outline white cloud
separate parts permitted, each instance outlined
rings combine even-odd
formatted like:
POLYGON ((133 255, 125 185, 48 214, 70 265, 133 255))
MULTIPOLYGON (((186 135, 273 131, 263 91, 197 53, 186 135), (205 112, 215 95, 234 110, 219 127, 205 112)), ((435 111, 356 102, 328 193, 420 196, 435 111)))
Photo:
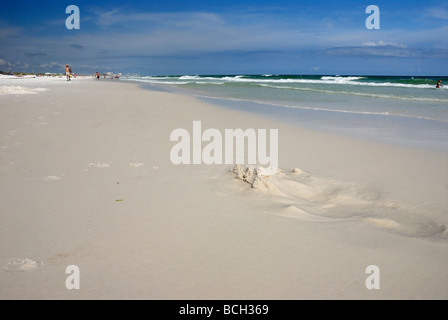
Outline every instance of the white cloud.
POLYGON ((0 39, 3 38, 11 37, 19 35, 22 28, 18 27, 8 27, 0 26, 0 39))
POLYGON ((52 61, 53 62, 41 64, 40 63, 40 67, 43 68, 55 68, 55 67, 63 69, 65 68, 65 64, 52 61))
POLYGON ((361 44, 361 46, 366 47, 386 47, 403 48, 407 48, 407 46, 405 45, 392 42, 386 42, 382 40, 378 40, 380 41, 375 41, 365 42, 361 44))
POLYGON ((83 33, 71 37, 71 41, 93 49, 98 48, 98 52, 108 52, 112 55, 154 56, 183 54, 208 53, 224 51, 282 50, 304 48, 309 45, 318 45, 318 41, 327 42, 329 38, 325 33, 326 26, 315 26, 307 28, 295 21, 285 22, 278 17, 266 14, 246 14, 232 15, 198 12, 146 13, 130 13, 116 9, 103 12, 99 11, 95 13, 98 19, 92 19, 102 29, 89 34, 83 33))
POLYGON ((424 16, 426 17, 439 19, 444 20, 448 20, 448 9, 445 7, 430 7, 432 8, 427 8, 424 12, 424 16))

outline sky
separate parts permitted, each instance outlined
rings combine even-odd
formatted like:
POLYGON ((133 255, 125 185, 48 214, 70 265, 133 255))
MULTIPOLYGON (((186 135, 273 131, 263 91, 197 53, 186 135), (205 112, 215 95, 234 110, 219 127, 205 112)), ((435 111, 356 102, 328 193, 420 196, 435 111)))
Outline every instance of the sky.
POLYGON ((0 4, 0 71, 27 72, 63 72, 65 64, 70 64, 74 73, 90 74, 95 72, 134 73, 145 75, 277 74, 387 75, 448 76, 448 0, 416 0, 243 0, 134 0, 124 1, 110 0, 90 1, 70 0, 2 0, 0 4), (70 4, 79 7, 80 29, 67 29, 66 20, 71 16, 65 10, 70 4), (368 29, 365 24, 371 13, 365 13, 369 4, 379 7, 379 29, 368 29))

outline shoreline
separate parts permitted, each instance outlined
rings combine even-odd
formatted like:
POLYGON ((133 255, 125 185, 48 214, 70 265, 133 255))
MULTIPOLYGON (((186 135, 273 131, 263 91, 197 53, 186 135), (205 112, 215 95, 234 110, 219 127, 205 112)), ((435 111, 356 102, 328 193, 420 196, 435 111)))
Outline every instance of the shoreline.
POLYGON ((34 94, 0 95, 1 129, 1 199, 4 206, 0 231, 0 298, 5 299, 136 299, 447 299, 448 278, 446 249, 448 245, 447 187, 448 176, 447 155, 350 138, 306 129, 250 113, 218 107, 192 97, 168 92, 144 90, 134 83, 90 80, 46 84, 50 90, 34 94), (252 128, 279 129, 279 167, 284 171, 256 189, 233 175, 231 165, 175 165, 170 162, 170 133, 177 128, 184 128, 191 132, 194 120, 201 120, 205 129, 252 128), (82 276, 81 289, 71 291, 64 288, 65 266, 79 265, 82 276), (382 272, 381 290, 366 290, 366 266, 377 264, 382 272))
POLYGON ((399 115, 372 114, 366 113, 349 113, 344 111, 322 110, 311 108, 283 106, 260 102, 244 101, 232 101, 220 98, 198 96, 198 98, 215 105, 226 107, 235 110, 243 110, 254 113, 299 127, 320 132, 339 135, 360 140, 364 140, 398 146, 422 149, 435 152, 448 153, 448 123, 437 121, 436 120, 399 115), (411 130, 416 127, 423 128, 427 136, 417 134, 411 130), (435 136, 440 137, 440 132, 446 132, 445 138, 435 142, 435 136), (376 132, 372 131, 376 128, 382 131, 380 135, 376 132), (365 132, 366 127, 370 127, 370 132, 365 132), (275 108, 280 108, 284 110, 279 112, 275 108), (428 135, 428 130, 433 133, 428 135), (345 121, 345 127, 341 126, 345 121))
POLYGON ((217 106, 233 110, 247 112, 302 128, 362 140, 388 144, 389 145, 423 149, 431 152, 448 153, 448 123, 443 121, 404 115, 362 112, 351 112, 309 107, 291 106, 282 105, 268 102, 210 96, 205 92, 191 89, 187 89, 177 86, 162 84, 150 84, 132 80, 121 80, 125 82, 135 83, 144 90, 152 90, 183 94, 199 99, 217 106), (369 131, 365 132, 368 126, 369 131), (419 131, 414 130, 418 127, 419 131))

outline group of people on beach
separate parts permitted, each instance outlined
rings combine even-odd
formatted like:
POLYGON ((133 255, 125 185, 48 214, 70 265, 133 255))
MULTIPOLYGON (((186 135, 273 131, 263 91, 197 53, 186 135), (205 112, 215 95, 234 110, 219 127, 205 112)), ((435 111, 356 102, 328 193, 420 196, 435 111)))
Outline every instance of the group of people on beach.
MULTIPOLYGON (((110 79, 119 79, 119 74, 114 75, 114 74, 109 73, 105 74, 107 73, 103 74, 103 79, 106 79, 106 76, 110 76, 110 79)), ((100 80, 100 73, 98 72, 96 72, 94 76, 94 77, 96 80, 100 80)))
MULTIPOLYGON (((71 77, 72 71, 68 64, 66 64, 65 68, 65 72, 67 79, 67 81, 71 81, 71 77)), ((98 80, 100 79, 100 74, 99 72, 95 72, 95 79, 98 80)))

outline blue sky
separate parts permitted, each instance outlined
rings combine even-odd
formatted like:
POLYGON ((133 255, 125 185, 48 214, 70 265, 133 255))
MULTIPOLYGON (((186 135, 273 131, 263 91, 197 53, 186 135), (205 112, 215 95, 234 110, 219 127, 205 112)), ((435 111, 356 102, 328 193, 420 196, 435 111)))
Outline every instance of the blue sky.
POLYGON ((248 1, 220 0, 180 1, 144 0, 116 1, 78 1, 74 0, 40 1, 7 0, 0 3, 0 70, 54 72, 60 72, 68 62, 76 73, 107 72, 137 73, 149 75, 196 74, 302 74, 438 75, 448 76, 448 1, 418 0, 316 0, 274 1, 268 0, 248 1), (68 30, 65 26, 66 15, 65 10, 68 5, 77 5, 80 10, 80 30, 68 30), (380 30, 368 30, 364 24, 368 16, 365 12, 368 5, 377 5, 380 10, 380 30))

